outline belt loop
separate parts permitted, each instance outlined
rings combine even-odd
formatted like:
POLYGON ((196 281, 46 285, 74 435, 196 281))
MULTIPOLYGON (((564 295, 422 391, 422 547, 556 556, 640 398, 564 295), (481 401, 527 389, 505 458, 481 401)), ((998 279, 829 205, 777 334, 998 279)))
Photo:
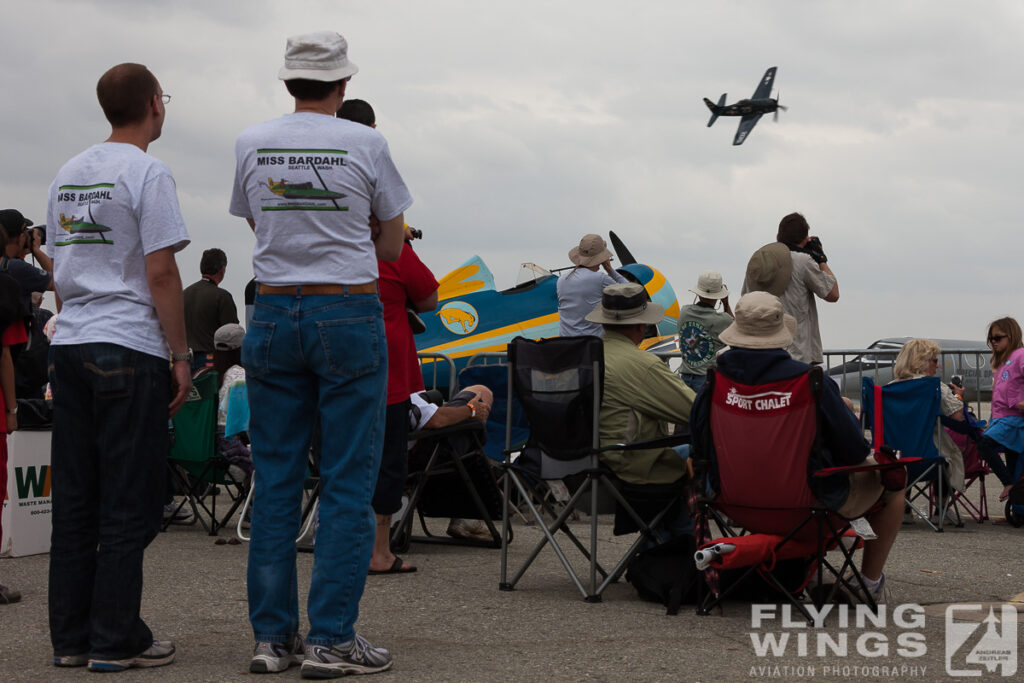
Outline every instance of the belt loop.
POLYGON ((349 285, 345 284, 347 285, 343 285, 343 294, 346 298, 350 296, 349 285))
POLYGON ((296 288, 296 296, 301 299, 302 295, 302 285, 298 285, 296 288))

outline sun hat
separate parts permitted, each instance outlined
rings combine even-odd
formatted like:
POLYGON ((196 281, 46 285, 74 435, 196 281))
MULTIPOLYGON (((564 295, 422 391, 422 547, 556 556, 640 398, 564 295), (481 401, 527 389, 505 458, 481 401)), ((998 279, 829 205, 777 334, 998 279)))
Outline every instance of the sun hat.
POLYGON ((664 318, 665 308, 659 304, 651 302, 643 286, 636 283, 611 284, 602 291, 602 302, 590 313, 585 316, 585 320, 596 323, 617 325, 652 324, 660 322, 664 318))
POLYGON ((338 81, 350 77, 358 72, 358 67, 347 58, 347 42, 343 36, 334 32, 324 31, 292 36, 287 39, 285 62, 278 75, 279 80, 301 79, 328 82, 338 81))
POLYGON ((697 285, 689 290, 691 292, 702 298, 713 299, 717 300, 729 297, 729 290, 723 283, 722 275, 716 271, 703 271, 698 278, 697 285))
POLYGON ((597 234, 587 234, 580 241, 579 246, 575 247, 569 251, 568 255, 571 262, 578 266, 589 267, 599 265, 603 263, 612 257, 612 253, 608 250, 606 241, 597 234))
POLYGON ((783 312, 782 304, 779 298, 767 292, 755 291, 743 295, 735 306, 735 321, 720 334, 721 341, 732 347, 751 349, 769 349, 786 348, 792 343, 797 327, 797 322, 795 318, 783 312))
POLYGON ((750 291, 766 291, 776 296, 781 296, 789 285, 792 272, 792 259, 789 248, 786 244, 775 242, 764 246, 754 252, 747 265, 745 281, 745 290, 750 291))
POLYGON ((214 348, 221 351, 239 349, 241 346, 245 332, 243 327, 236 323, 228 323, 218 328, 214 335, 214 348))

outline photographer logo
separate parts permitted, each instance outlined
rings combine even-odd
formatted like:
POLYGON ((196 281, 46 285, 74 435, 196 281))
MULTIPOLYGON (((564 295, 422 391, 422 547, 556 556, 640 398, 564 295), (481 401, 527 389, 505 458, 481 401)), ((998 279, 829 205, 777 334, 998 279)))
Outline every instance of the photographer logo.
POLYGON ((966 603, 950 605, 945 611, 945 662, 947 675, 958 677, 977 677, 998 672, 1003 677, 1014 676, 1017 670, 1017 611, 1014 606, 1004 604, 996 606, 966 603))

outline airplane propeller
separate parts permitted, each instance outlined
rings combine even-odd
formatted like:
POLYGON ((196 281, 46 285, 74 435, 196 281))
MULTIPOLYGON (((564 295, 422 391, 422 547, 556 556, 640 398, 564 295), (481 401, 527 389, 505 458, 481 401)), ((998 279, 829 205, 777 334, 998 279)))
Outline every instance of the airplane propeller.
POLYGON ((773 121, 777 123, 778 121, 778 114, 779 110, 788 111, 788 107, 779 104, 779 100, 781 99, 781 92, 778 92, 775 101, 777 106, 775 111, 773 113, 773 121))
POLYGON ((638 263, 636 260, 615 233, 611 231, 609 233, 613 248, 622 266, 638 263))

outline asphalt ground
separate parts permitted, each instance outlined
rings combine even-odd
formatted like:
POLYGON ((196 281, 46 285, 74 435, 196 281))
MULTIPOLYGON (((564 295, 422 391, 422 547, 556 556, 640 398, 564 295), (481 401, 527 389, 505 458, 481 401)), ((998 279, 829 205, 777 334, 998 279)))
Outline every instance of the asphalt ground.
MULTIPOLYGON (((1023 531, 1002 523, 967 524, 938 534, 919 523, 903 527, 885 571, 897 604, 915 603, 923 607, 905 607, 901 623, 840 625, 836 614, 820 630, 771 618, 754 634, 790 635, 785 653, 758 655, 751 637, 751 605, 729 602, 721 613, 700 617, 686 605, 678 616, 666 616, 662 606, 639 601, 631 586, 623 582, 608 587, 600 604, 584 603, 550 550, 544 551, 513 592, 498 591, 499 550, 416 544, 404 556, 420 568, 415 574, 368 577, 357 629, 374 644, 391 649, 395 667, 378 678, 407 681, 534 681, 734 681, 764 678, 787 680, 872 679, 946 680, 946 611, 949 603, 995 603, 1024 598, 1023 531), (824 656, 817 656, 817 642, 824 633, 838 643, 847 636, 845 657, 826 647, 824 656), (801 635, 809 643, 805 655, 798 648, 801 635)), ((175 640, 179 654, 172 666, 117 674, 126 680, 169 681, 218 681, 253 680, 247 669, 252 646, 245 594, 246 545, 219 545, 197 527, 174 527, 159 536, 147 551, 143 614, 158 638, 175 640)), ((23 592, 21 603, 0 607, 0 681, 65 681, 97 676, 82 669, 55 669, 51 664, 46 605, 47 555, 0 560, 0 581, 23 592)), ((608 563, 626 550, 631 539, 611 537, 611 517, 601 516, 601 556, 608 563)), ((513 564, 523 559, 540 535, 537 529, 517 523, 510 553, 513 564)), ((978 640, 988 608, 964 610, 961 625, 978 640)), ((300 595, 306 594, 313 560, 311 554, 298 555, 300 595)), ((1021 654, 1017 647, 1016 671, 1010 679, 982 668, 982 680, 1022 680, 1021 654)), ((965 663, 965 647, 950 654, 952 668, 980 669, 965 663)), ((990 485, 990 504, 995 517, 1003 517, 995 497, 999 487, 990 485)), ((297 667, 275 676, 281 680, 299 680, 297 667)), ((446 520, 433 520, 432 530, 443 534, 446 520)), ((1022 623, 1010 645, 1019 647, 1024 631, 1022 623)), ((1008 620, 1000 625, 1004 636, 1014 625, 1008 620)))

